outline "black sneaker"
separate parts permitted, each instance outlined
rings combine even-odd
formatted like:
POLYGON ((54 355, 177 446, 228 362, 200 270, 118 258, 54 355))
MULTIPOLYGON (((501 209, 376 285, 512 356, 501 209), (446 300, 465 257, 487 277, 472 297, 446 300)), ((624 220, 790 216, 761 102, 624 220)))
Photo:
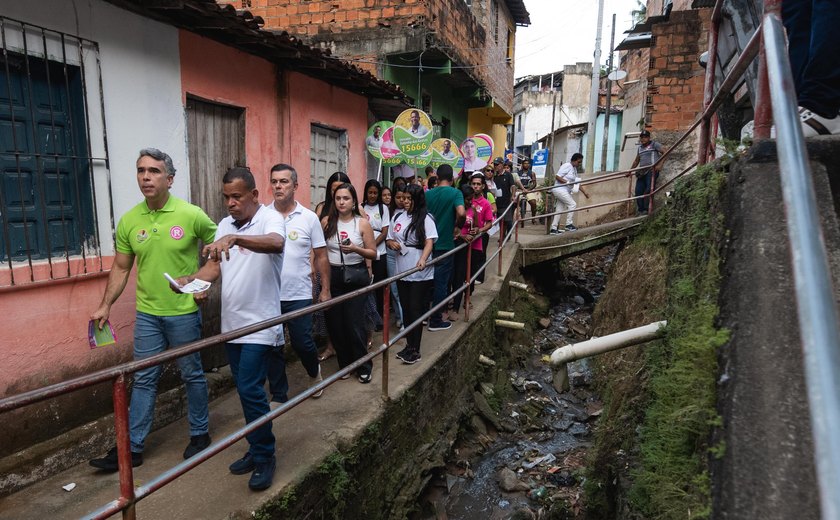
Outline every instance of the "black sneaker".
POLYGON ((439 321, 441 322, 434 323, 430 322, 428 328, 429 331, 437 331, 446 330, 451 328, 451 322, 447 321, 439 321))
POLYGON ((246 454, 240 459, 236 461, 229 466, 229 470, 232 474, 236 475, 240 475, 248 473, 254 471, 255 467, 255 463, 252 456, 250 452, 246 452, 246 454))
POLYGON ((249 488, 256 491, 265 490, 271 486, 276 467, 276 457, 272 457, 268 462, 254 462, 254 469, 248 483, 249 488))
POLYGON ((207 448, 212 443, 209 434, 200 434, 202 435, 191 436, 190 441, 183 454, 183 458, 188 459, 207 448))
POLYGON ((574 231, 578 230, 578 228, 572 224, 570 224, 565 226, 565 229, 569 231, 574 231))
POLYGON ((565 231, 556 228, 552 228, 549 233, 551 235, 559 235, 563 233, 565 231))
MULTIPOLYGON (((89 462, 90 466, 99 469, 109 471, 115 471, 119 470, 117 448, 113 447, 103 458, 91 459, 89 462)), ((143 465, 143 457, 142 453, 131 452, 132 467, 137 467, 143 465)))
POLYGON ((422 360, 420 353, 416 351, 409 351, 405 356, 400 358, 404 363, 409 365, 414 364, 422 360))
POLYGON ((409 349, 407 347, 396 353, 396 358, 402 360, 405 355, 407 354, 409 349))

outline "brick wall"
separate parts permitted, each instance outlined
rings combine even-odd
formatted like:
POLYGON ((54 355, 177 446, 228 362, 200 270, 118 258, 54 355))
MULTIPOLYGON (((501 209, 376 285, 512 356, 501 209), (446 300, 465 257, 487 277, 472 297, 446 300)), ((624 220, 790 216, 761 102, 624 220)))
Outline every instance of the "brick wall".
MULTIPOLYGON (((697 59, 701 53, 707 50, 710 9, 686 11, 673 11, 668 22, 656 24, 652 27, 653 41, 650 51, 645 119, 656 140, 667 146, 675 142, 694 121, 702 109, 705 74, 697 59)), ((696 130, 689 139, 673 152, 666 163, 664 172, 667 179, 696 160, 698 135, 696 130)))
POLYGON ((285 30, 292 34, 307 36, 352 30, 377 28, 383 19, 387 19, 389 23, 407 25, 426 13, 425 0, 309 0, 305 2, 294 0, 234 0, 219 2, 232 4, 237 8, 246 9, 265 20, 265 28, 285 30))
POLYGON ((465 70, 476 82, 486 86, 491 95, 502 108, 510 112, 513 102, 513 63, 506 63, 507 28, 516 28, 503 0, 495 0, 499 8, 499 37, 497 43, 490 33, 490 9, 484 9, 478 1, 471 10, 463 0, 310 0, 303 2, 296 0, 218 0, 262 17, 265 22, 264 29, 283 30, 303 38, 312 45, 328 47, 338 56, 350 59, 356 64, 382 77, 383 66, 364 62, 383 62, 385 54, 423 50, 425 36, 455 60, 459 66, 471 66, 465 70))
POLYGON ((652 30, 654 41, 650 50, 646 112, 649 122, 656 130, 665 131, 670 130, 681 131, 692 123, 702 108, 705 70, 699 65, 697 57, 707 49, 709 9, 687 11, 674 11, 668 22, 654 25, 652 30))

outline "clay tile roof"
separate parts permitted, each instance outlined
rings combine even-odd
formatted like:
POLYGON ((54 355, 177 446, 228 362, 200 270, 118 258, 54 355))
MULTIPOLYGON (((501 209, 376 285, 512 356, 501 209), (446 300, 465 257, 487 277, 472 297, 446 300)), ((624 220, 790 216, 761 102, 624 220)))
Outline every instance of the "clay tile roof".
POLYGON ((401 88, 392 83, 379 79, 364 69, 332 57, 330 51, 311 47, 284 31, 270 31, 262 29, 264 20, 246 10, 238 10, 231 4, 220 5, 214 0, 106 0, 114 5, 206 37, 268 60, 285 69, 298 71, 349 91, 371 98, 395 100, 408 106, 408 98, 401 88))

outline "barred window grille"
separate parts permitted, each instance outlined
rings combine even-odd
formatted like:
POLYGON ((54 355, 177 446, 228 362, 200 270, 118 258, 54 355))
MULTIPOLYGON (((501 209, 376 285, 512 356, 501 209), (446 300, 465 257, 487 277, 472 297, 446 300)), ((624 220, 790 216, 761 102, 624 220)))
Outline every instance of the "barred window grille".
MULTIPOLYGON (((111 211, 99 49, 97 42, 0 16, 0 42, 2 49, 0 60, 0 287, 70 277, 102 271, 100 215, 111 211), (104 195, 101 208, 97 200, 97 192, 104 195)), ((112 215, 101 223, 109 230, 113 219, 112 215)))

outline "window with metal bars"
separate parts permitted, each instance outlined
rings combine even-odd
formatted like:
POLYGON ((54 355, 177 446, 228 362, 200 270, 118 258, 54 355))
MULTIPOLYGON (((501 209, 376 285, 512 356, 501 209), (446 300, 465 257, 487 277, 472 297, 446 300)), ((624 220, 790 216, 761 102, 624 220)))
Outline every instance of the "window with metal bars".
MULTIPOLYGON (((99 81, 99 49, 95 42, 0 16, 0 41, 2 48, 0 59, 0 263, 0 285, 13 285, 24 282, 63 278, 102 269, 101 262, 88 262, 101 256, 97 214, 95 171, 103 171, 108 159, 93 155, 89 102, 98 102, 97 111, 102 112, 101 87, 89 88, 89 76, 99 81)), ((97 148, 104 149, 104 119, 97 129, 97 148)))

